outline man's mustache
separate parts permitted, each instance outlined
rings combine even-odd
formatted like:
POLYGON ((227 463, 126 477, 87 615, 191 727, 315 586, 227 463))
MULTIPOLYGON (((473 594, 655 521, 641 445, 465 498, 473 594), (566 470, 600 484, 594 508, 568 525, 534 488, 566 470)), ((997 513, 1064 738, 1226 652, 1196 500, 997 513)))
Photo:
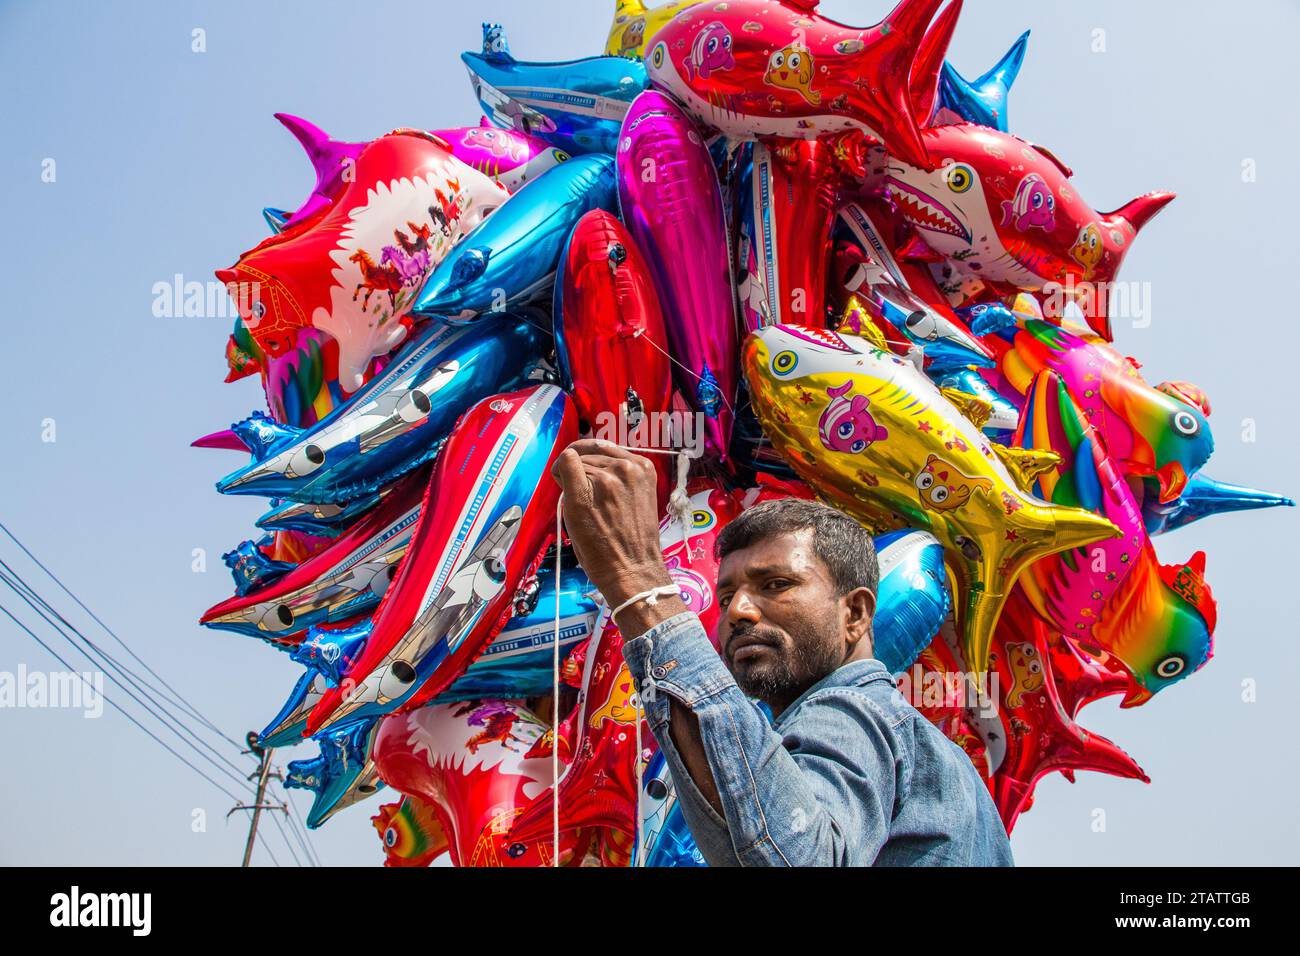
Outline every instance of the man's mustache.
POLYGON ((781 643, 780 634, 772 629, 755 625, 751 623, 744 623, 734 627, 729 635, 724 648, 728 659, 732 657, 737 644, 760 644, 773 647, 779 647, 781 643))

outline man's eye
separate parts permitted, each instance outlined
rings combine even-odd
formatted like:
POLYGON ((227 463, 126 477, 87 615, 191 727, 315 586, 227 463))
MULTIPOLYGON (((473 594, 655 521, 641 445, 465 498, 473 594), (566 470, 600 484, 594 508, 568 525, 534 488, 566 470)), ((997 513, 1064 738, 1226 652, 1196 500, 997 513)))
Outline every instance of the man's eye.
POLYGON ((730 594, 725 596, 720 596, 718 602, 719 608, 725 610, 729 604, 731 599, 730 594))
POLYGON ((785 579, 773 579, 768 582, 766 586, 771 589, 780 589, 789 586, 790 582, 785 579))

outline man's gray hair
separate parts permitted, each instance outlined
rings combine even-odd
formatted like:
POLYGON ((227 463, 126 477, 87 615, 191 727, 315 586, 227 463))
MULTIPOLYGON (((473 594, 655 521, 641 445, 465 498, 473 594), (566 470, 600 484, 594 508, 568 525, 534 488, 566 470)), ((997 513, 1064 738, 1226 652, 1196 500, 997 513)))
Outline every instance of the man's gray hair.
POLYGON ((745 511, 723 528, 715 543, 715 554, 719 561, 734 551, 744 549, 765 538, 811 529, 814 552, 830 572, 838 594, 842 596, 859 587, 866 587, 875 595, 878 588, 878 562, 872 538, 858 522, 833 508, 818 502, 797 498, 784 498, 763 502, 745 511))

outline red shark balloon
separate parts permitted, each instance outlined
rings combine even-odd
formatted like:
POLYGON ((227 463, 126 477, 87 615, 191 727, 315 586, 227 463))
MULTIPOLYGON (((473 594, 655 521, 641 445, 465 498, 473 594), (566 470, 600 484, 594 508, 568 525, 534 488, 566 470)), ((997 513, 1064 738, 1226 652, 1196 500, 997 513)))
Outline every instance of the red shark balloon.
POLYGON ((360 387, 372 360, 388 353, 407 336, 403 316, 431 272, 458 240, 509 197, 503 186, 455 159, 448 143, 425 132, 398 131, 374 140, 360 151, 345 189, 332 201, 288 231, 271 237, 241 257, 234 267, 215 273, 231 288, 244 325, 263 353, 276 357, 294 347, 296 330, 310 326, 329 334, 337 343, 338 382, 348 393, 360 387))
MULTIPOLYGON (((858 129, 883 142, 891 152, 922 168, 929 164, 911 101, 909 78, 940 0, 904 0, 881 22, 869 28, 848 27, 813 13, 814 3, 785 0, 734 0, 724 4, 703 3, 687 8, 665 24, 648 47, 645 60, 652 83, 676 97, 694 117, 706 125, 732 137, 776 136, 811 139, 827 133, 858 129)), ((931 45, 946 46, 940 24, 931 45)))
MULTIPOLYGON (((412 713, 384 718, 372 747, 372 755, 382 779, 400 792, 418 797, 431 805, 446 840, 454 866, 550 866, 555 862, 549 828, 544 838, 527 844, 509 835, 510 826, 523 808, 550 785, 550 759, 529 759, 525 754, 544 729, 542 723, 517 701, 485 700, 426 707, 412 713)), ((561 834, 560 865, 578 863, 589 837, 585 834, 561 834)))
POLYGON ((883 185, 903 216, 915 227, 926 244, 951 261, 958 272, 1006 290, 1048 291, 1052 315, 1060 316, 1067 300, 1078 303, 1096 334, 1110 339, 1108 292, 1139 229, 1175 197, 1169 192, 1148 193, 1109 213, 1099 213, 1079 197, 1070 181, 1071 171, 1048 152, 1007 133, 970 124, 953 124, 926 129, 921 137, 936 168, 924 169, 895 152, 886 164, 883 185))

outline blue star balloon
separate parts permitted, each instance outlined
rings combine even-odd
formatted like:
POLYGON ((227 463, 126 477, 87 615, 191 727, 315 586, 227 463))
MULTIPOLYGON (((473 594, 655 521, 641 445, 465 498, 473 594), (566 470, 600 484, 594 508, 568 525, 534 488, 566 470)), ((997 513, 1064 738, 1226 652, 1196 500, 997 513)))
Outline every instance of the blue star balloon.
POLYGON ((939 105, 941 109, 948 109, 969 122, 1007 132, 1007 96, 1022 64, 1030 33, 1026 30, 1001 59, 989 70, 973 81, 966 80, 946 60, 942 67, 939 85, 939 105))
POLYGON ((1199 473, 1190 478, 1182 494, 1170 502, 1161 505, 1157 495, 1151 494, 1144 497, 1142 508, 1144 524, 1148 533, 1154 535, 1171 531, 1208 516, 1216 514, 1281 506, 1294 507, 1294 499, 1280 495, 1219 481, 1199 473))

